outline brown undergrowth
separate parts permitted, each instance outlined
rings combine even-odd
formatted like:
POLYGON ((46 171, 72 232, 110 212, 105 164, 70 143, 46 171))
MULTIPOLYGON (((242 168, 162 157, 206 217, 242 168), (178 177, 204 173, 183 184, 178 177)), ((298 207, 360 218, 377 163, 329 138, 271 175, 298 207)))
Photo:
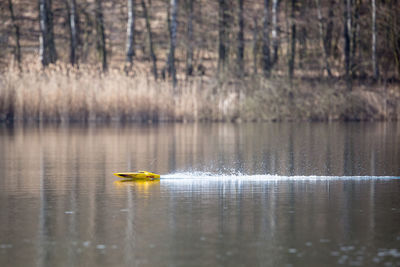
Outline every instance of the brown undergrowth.
POLYGON ((400 91, 398 85, 364 87, 356 85, 350 93, 346 88, 345 83, 338 80, 322 81, 294 80, 291 86, 281 78, 246 77, 241 79, 227 78, 223 81, 213 78, 202 78, 198 77, 185 81, 181 81, 175 90, 168 81, 154 81, 146 72, 137 72, 133 75, 127 75, 123 70, 111 70, 104 74, 94 68, 82 66, 78 70, 65 65, 56 65, 43 70, 35 66, 26 66, 21 72, 9 68, 0 75, 0 121, 5 122, 21 121, 60 122, 132 121, 138 122, 183 121, 242 121, 329 120, 398 120, 400 113, 400 91))

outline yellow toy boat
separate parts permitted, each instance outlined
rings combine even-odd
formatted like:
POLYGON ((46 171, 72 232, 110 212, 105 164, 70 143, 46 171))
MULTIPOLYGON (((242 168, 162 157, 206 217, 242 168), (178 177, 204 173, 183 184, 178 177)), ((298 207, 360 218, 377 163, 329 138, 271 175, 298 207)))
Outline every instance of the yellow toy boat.
POLYGON ((160 179, 160 175, 158 174, 151 173, 146 171, 141 171, 137 172, 131 172, 115 173, 113 174, 121 178, 133 180, 156 180, 160 179))

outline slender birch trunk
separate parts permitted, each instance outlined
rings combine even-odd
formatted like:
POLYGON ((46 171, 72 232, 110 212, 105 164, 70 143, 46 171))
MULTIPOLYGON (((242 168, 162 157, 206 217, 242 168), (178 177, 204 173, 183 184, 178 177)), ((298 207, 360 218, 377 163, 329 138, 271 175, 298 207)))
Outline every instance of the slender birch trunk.
POLYGON ((266 78, 270 75, 271 62, 270 55, 270 48, 269 27, 269 19, 270 21, 269 14, 269 0, 264 0, 264 5, 263 26, 263 35, 262 40, 263 38, 262 53, 262 59, 263 73, 266 78))
POLYGON ((171 0, 171 26, 170 33, 171 31, 170 45, 170 49, 169 53, 170 57, 170 66, 172 78, 172 83, 174 88, 176 87, 177 83, 176 71, 175 60, 176 37, 177 35, 177 24, 178 0, 171 0))
POLYGON ((39 51, 39 55, 42 66, 44 67, 48 65, 50 60, 49 61, 48 48, 48 40, 47 42, 48 37, 47 32, 48 32, 47 15, 47 1, 45 0, 39 0, 39 17, 40 29, 39 44, 40 42, 39 51))
POLYGON ((324 44, 324 38, 323 23, 323 19, 320 4, 320 0, 314 0, 316 1, 317 11, 318 22, 320 39, 320 45, 322 52, 323 56, 323 60, 328 76, 331 77, 332 75, 330 68, 326 47, 324 44))
POLYGON ((243 4, 244 0, 238 0, 238 23, 239 29, 237 39, 237 59, 238 75, 241 77, 244 71, 244 25, 243 8, 243 4))
POLYGON ((278 60, 278 52, 279 44, 278 35, 279 31, 278 20, 278 16, 279 0, 272 0, 272 33, 271 31, 272 39, 272 50, 273 52, 271 65, 274 65, 278 60))
POLYGON ((288 63, 288 67, 289 79, 292 80, 294 75, 295 56, 296 50, 296 31, 295 14, 296 0, 292 0, 291 3, 291 13, 290 17, 291 31, 290 53, 288 63))
MULTIPOLYGON (((296 51, 298 54, 298 66, 300 69, 304 69, 304 59, 307 58, 307 30, 306 26, 302 23, 300 23, 298 27, 297 25, 297 30, 296 35, 298 43, 298 51, 296 51)), ((306 16, 306 9, 305 11, 306 6, 304 2, 299 0, 296 4, 296 6, 299 6, 299 18, 305 18, 306 16)))
POLYGON ((375 0, 371 0, 371 4, 372 8, 371 12, 372 18, 372 58, 373 76, 376 81, 379 77, 379 72, 376 55, 376 4, 375 0))
POLYGON ((169 45, 166 59, 165 66, 162 70, 162 77, 164 81, 166 77, 166 75, 167 73, 170 78, 172 74, 171 65, 171 52, 170 54, 171 46, 172 33, 171 30, 171 1, 167 1, 167 15, 166 17, 167 21, 168 35, 169 41, 169 45))
POLYGON ((17 60, 18 68, 21 69, 21 55, 20 36, 20 30, 19 26, 16 21, 16 18, 14 12, 12 0, 8 0, 8 4, 11 17, 12 23, 14 29, 15 41, 15 48, 14 55, 16 62, 17 60))
POLYGON ((39 13, 40 33, 39 42, 40 40, 39 54, 40 60, 44 68, 51 63, 56 63, 57 57, 55 49, 53 27, 53 17, 51 9, 51 0, 39 0, 39 13))
POLYGON ((254 17, 254 21, 253 38, 253 73, 256 74, 258 73, 258 62, 257 58, 258 50, 258 26, 257 19, 258 18, 254 17))
POLYGON ((351 3, 355 3, 352 21, 351 26, 351 31, 352 35, 351 39, 352 43, 351 44, 351 57, 350 55, 351 61, 351 66, 350 64, 352 78, 355 76, 357 68, 356 65, 357 61, 356 59, 357 49, 358 51, 359 35, 360 27, 359 18, 360 10, 361 0, 353 0, 355 1, 351 3))
POLYGON ((336 4, 336 0, 330 0, 329 10, 328 15, 328 19, 326 31, 324 38, 324 42, 325 50, 327 54, 328 59, 328 61, 332 53, 332 39, 334 23, 334 9, 336 4))
POLYGON ((344 36, 345 48, 344 46, 345 52, 345 73, 347 84, 348 89, 351 90, 352 85, 351 84, 351 72, 350 74, 351 68, 351 52, 350 54, 351 46, 351 32, 350 32, 352 27, 351 16, 351 0, 344 0, 345 8, 344 17, 345 21, 344 26, 344 36))
POLYGON ((77 62, 77 56, 78 36, 78 19, 76 9, 76 0, 66 0, 66 6, 68 10, 68 18, 69 24, 68 22, 70 34, 70 61, 71 65, 75 65, 77 62))
POLYGON ((107 57, 106 44, 104 28, 103 12, 102 7, 102 0, 96 0, 95 14, 96 22, 97 47, 98 52, 100 60, 102 63, 102 67, 103 71, 106 71, 108 66, 107 65, 107 57))
POLYGON ((224 72, 225 71, 227 54, 227 45, 226 30, 228 17, 227 16, 227 5, 226 0, 219 0, 219 15, 218 32, 219 38, 218 59, 218 71, 220 72, 224 72))
POLYGON ((152 34, 150 20, 145 0, 141 0, 141 3, 145 19, 146 23, 146 27, 148 36, 149 48, 150 57, 152 61, 153 67, 152 67, 155 80, 157 80, 158 76, 157 71, 157 60, 156 56, 154 52, 153 45, 152 34))
POLYGON ((48 34, 49 38, 48 39, 49 51, 50 59, 50 63, 55 63, 57 60, 57 55, 55 46, 54 29, 54 24, 52 6, 52 0, 47 0, 47 4, 48 8, 47 7, 48 16, 47 14, 48 22, 48 34))
POLYGON ((186 62, 186 75, 190 77, 193 73, 193 0, 188 0, 188 15, 187 36, 187 41, 186 62))
POLYGON ((128 7, 128 16, 127 29, 126 50, 126 58, 125 60, 128 64, 131 67, 133 63, 133 58, 135 55, 134 44, 135 38, 134 40, 135 22, 135 1, 133 0, 129 0, 127 1, 128 7))

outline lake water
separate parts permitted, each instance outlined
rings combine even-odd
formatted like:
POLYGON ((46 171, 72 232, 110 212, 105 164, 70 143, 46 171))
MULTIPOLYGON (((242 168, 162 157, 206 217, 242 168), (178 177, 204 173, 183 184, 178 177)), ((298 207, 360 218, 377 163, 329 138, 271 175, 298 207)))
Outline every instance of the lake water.
POLYGON ((340 266, 400 266, 400 123, 267 123, 262 124, 184 124, 134 125, 10 127, 0 126, 0 266, 340 266), (161 181, 117 183, 113 172, 140 170, 147 170, 162 174, 161 181))

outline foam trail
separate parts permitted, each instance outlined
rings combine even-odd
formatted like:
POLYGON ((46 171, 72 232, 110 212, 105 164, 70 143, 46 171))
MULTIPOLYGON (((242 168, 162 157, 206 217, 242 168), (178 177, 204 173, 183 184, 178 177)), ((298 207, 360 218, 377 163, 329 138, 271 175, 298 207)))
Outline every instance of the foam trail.
POLYGON ((197 180, 222 180, 233 181, 231 180, 252 181, 308 181, 331 180, 383 180, 400 179, 400 176, 313 176, 287 176, 264 174, 251 175, 241 174, 221 174, 206 172, 178 172, 173 174, 162 175, 160 179, 166 179, 170 180, 174 179, 197 180))

